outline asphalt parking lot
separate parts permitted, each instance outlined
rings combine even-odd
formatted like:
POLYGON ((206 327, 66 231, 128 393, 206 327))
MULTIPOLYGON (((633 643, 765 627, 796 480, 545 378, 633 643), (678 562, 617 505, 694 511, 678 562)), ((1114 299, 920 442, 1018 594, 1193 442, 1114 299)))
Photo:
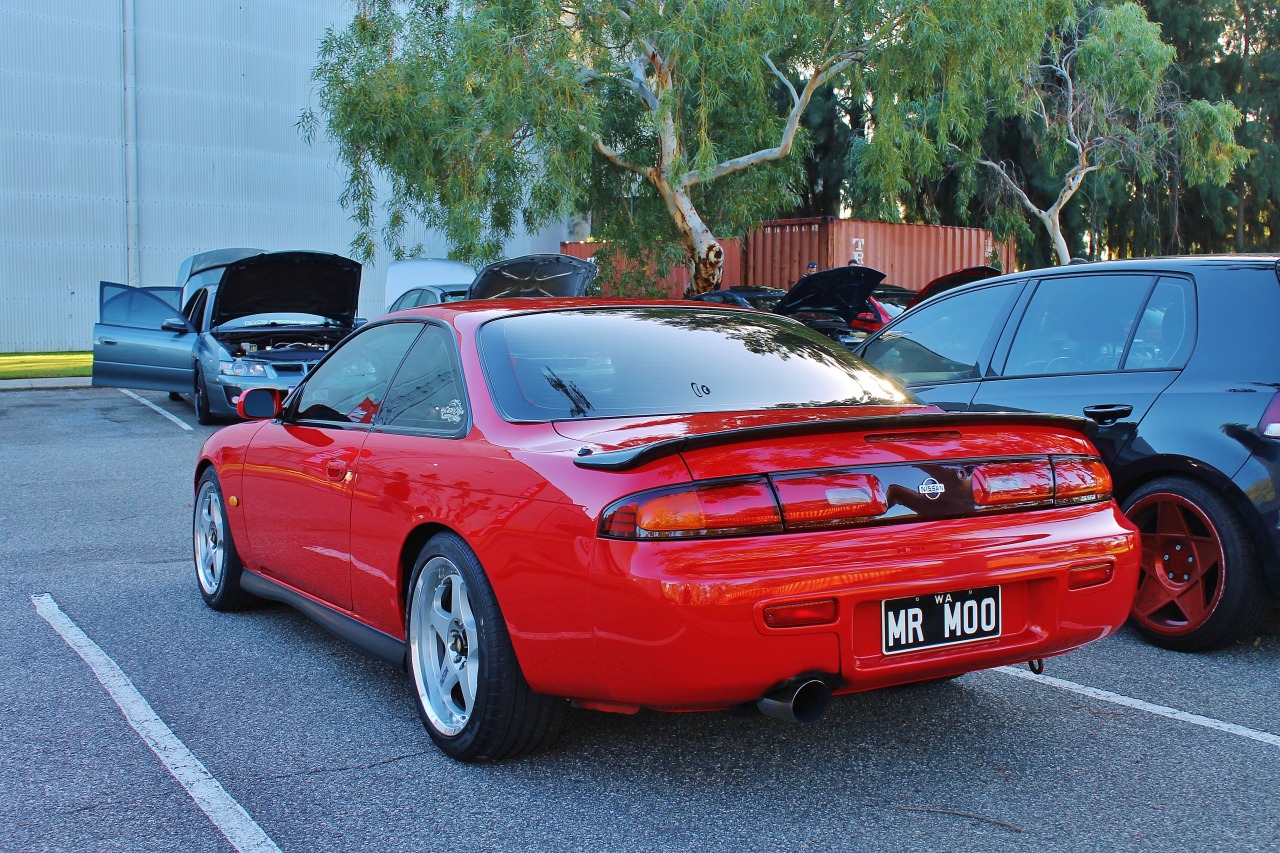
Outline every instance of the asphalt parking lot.
POLYGON ((530 759, 476 766, 456 764, 435 750, 417 717, 405 675, 352 649, 286 606, 222 615, 203 606, 189 565, 192 464, 208 428, 196 426, 191 406, 160 393, 86 389, 0 392, 0 827, 0 850, 151 851, 515 849, 684 850, 1275 850, 1280 842, 1280 638, 1270 632, 1221 652, 1186 656, 1149 647, 1128 631, 1047 663, 1044 680, 1024 670, 973 673, 955 681, 838 698, 823 721, 806 728, 720 714, 616 716, 577 710, 553 751, 530 759), (96 671, 74 648, 82 636, 101 650, 96 671))

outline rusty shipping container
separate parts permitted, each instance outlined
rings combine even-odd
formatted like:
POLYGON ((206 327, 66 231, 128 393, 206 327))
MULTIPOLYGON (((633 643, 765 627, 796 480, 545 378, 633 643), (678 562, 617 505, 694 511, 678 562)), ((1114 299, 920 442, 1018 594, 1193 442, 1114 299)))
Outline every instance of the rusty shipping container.
MULTIPOLYGON (((743 284, 743 254, 741 240, 729 238, 720 241, 725 254, 722 287, 729 287, 743 284)), ((690 270, 683 268, 674 268, 667 277, 660 282, 662 288, 670 298, 681 298, 691 280, 690 270)), ((603 244, 600 242, 588 241, 562 242, 560 246, 561 253, 575 257, 590 260, 603 244)), ((602 292, 606 295, 614 295, 609 282, 602 282, 602 292)))
POLYGON ((1016 260, 1013 240, 998 244, 988 230, 978 228, 920 225, 816 217, 765 222, 747 237, 746 284, 788 288, 805 272, 809 262, 816 262, 821 270, 844 265, 853 260, 886 272, 886 282, 919 291, 932 279, 955 270, 988 263, 993 250, 997 251, 1003 270, 1014 271, 1016 260))

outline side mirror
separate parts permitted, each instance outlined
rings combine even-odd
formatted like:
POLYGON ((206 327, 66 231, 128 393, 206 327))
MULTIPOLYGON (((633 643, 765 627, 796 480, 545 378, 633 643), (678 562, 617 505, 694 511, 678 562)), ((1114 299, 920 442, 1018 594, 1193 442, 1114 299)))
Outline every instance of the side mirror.
POLYGON ((192 330, 189 325, 183 318, 170 318, 163 321, 160 327, 162 331, 184 334, 192 330))
POLYGON ((281 411, 282 405, 282 394, 278 389, 264 388, 253 388, 242 393, 237 404, 237 413, 241 418, 251 420, 275 418, 281 411))

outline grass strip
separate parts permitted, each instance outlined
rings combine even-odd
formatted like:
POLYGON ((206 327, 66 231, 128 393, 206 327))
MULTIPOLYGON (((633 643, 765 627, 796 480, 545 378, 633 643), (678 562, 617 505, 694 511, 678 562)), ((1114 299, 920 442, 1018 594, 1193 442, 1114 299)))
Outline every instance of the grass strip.
POLYGON ((22 353, 0 354, 0 380, 11 379, 56 378, 90 376, 92 373, 92 352, 58 352, 56 353, 22 353))

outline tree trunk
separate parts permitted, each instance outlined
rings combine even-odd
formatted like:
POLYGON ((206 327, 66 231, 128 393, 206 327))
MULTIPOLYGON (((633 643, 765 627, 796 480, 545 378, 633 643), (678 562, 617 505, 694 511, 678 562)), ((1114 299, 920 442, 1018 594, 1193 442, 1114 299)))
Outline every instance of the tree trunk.
POLYGON ((649 172, 650 180, 658 189, 690 253, 693 264, 692 294, 698 294, 719 289, 723 279, 724 257, 723 249, 701 217, 684 187, 673 187, 656 168, 649 172))
POLYGON ((1040 217, 1045 227, 1057 256, 1057 260, 1060 265, 1067 265, 1070 261, 1070 255, 1068 247, 1063 236, 1059 218, 1059 213, 1057 209, 1042 213, 1040 217))

